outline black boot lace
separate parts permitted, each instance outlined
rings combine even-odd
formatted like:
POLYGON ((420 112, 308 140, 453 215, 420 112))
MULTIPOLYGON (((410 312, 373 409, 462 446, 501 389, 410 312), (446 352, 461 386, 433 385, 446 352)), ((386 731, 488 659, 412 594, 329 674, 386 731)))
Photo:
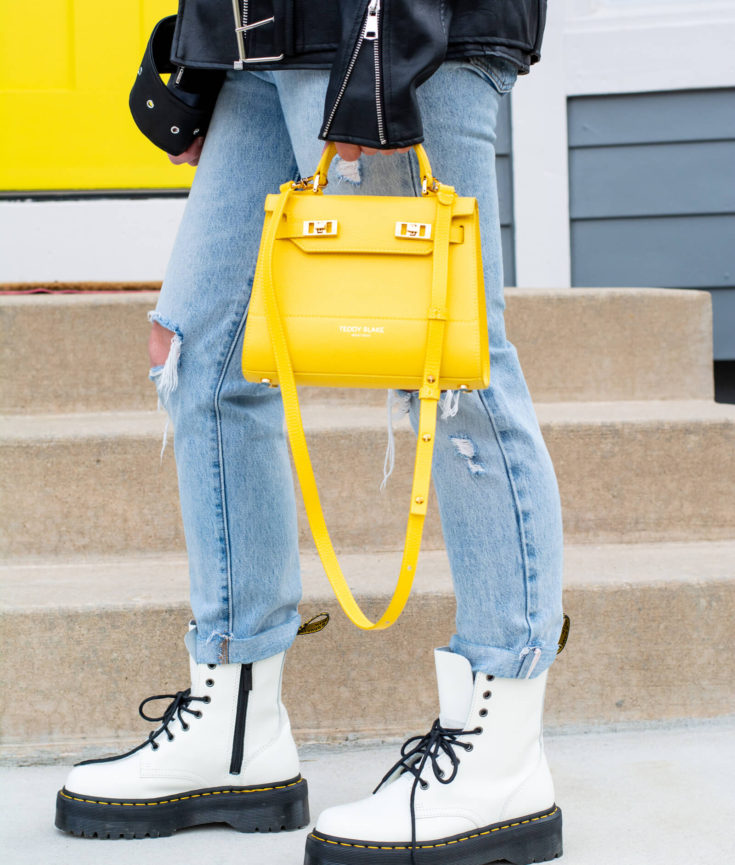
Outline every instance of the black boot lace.
POLYGON ((82 761, 76 765, 113 762, 130 756, 148 745, 156 750, 161 746, 155 740, 164 731, 169 741, 175 738, 168 726, 177 716, 183 730, 188 731, 189 727, 182 714, 187 713, 197 718, 202 716, 202 711, 189 708, 190 704, 194 701, 210 703, 210 697, 195 697, 191 695, 190 688, 184 691, 180 691, 175 694, 154 695, 143 700, 139 707, 139 714, 145 720, 152 723, 161 722, 160 726, 149 734, 146 740, 129 751, 119 755, 82 761), (149 716, 144 711, 144 706, 149 702, 168 698, 171 702, 161 716, 149 716))
POLYGON ((161 746, 154 740, 164 731, 169 741, 173 740, 174 736, 169 729, 168 725, 177 717, 184 731, 190 729, 184 718, 182 713, 187 713, 200 718, 203 712, 189 708, 191 702, 196 701, 207 703, 211 701, 209 697, 196 697, 191 695, 190 688, 175 694, 153 695, 142 701, 139 707, 139 714, 145 720, 152 723, 161 722, 161 726, 148 735, 148 741, 155 751, 161 746), (169 698, 170 703, 161 716, 150 716, 145 713, 144 708, 148 702, 169 698))
POLYGON ((456 747, 468 752, 474 748, 471 743, 460 741, 459 736, 478 735, 483 731, 479 728, 469 730, 442 727, 438 718, 427 734, 409 738, 401 748, 401 757, 385 775, 373 792, 376 793, 391 776, 398 771, 411 773, 414 777, 410 795, 411 839, 411 862, 415 865, 416 837, 415 798, 417 787, 427 789, 430 783, 421 777, 428 762, 437 781, 442 784, 449 784, 455 779, 460 763, 460 759, 455 752, 456 747), (447 755, 451 764, 451 770, 448 774, 440 767, 439 760, 442 755, 447 755))

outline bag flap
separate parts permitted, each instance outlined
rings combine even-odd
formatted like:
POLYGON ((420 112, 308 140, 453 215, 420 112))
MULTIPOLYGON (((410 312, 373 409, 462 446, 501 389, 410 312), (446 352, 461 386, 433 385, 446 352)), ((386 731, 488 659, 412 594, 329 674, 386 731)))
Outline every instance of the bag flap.
MULTIPOLYGON (((276 235, 278 240, 289 240, 303 252, 312 253, 427 255, 433 251, 436 204, 434 198, 363 196, 333 196, 315 195, 311 192, 292 196, 276 235)), ((454 210, 449 243, 460 244, 465 241, 465 224, 477 217, 476 200, 472 198, 458 198, 454 210)), ((266 212, 272 211, 278 196, 270 195, 266 198, 266 212)))

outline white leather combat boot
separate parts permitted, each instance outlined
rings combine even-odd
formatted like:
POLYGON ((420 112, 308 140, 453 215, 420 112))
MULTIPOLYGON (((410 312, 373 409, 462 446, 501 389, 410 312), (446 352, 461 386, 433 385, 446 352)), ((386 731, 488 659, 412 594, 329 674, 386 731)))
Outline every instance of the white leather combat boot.
POLYGON ((285 652, 250 664, 207 665, 191 662, 191 689, 150 698, 142 703, 139 711, 145 719, 162 723, 140 746, 121 756, 82 762, 73 768, 57 797, 56 826, 75 835, 104 838, 164 837, 183 827, 208 823, 225 823, 242 832, 290 830, 305 825, 309 819, 306 781, 299 775, 299 761, 287 713, 281 701, 281 677, 285 652), (172 700, 163 715, 153 718, 143 713, 146 702, 162 699, 172 700))
POLYGON ((402 757, 389 772, 372 796, 357 802, 323 811, 307 840, 305 865, 472 865, 485 865, 502 860, 519 865, 550 860, 562 856, 561 811, 555 804, 553 784, 543 748, 542 717, 546 672, 533 679, 503 679, 479 673, 473 676, 468 660, 443 648, 435 651, 441 715, 427 735, 407 740, 402 749, 402 757))

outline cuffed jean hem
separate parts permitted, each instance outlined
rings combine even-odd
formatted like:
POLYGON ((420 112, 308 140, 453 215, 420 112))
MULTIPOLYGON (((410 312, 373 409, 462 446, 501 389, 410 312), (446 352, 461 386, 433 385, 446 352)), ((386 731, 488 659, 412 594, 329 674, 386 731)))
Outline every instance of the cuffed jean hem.
POLYGON ((450 642, 450 650, 465 657, 471 663, 473 673, 481 672, 503 678, 535 678, 551 666, 557 654, 557 645, 547 649, 534 646, 527 647, 517 652, 505 649, 478 645, 463 641, 455 635, 450 642))
POLYGON ((251 663, 268 658, 289 649, 295 638, 300 624, 300 617, 296 615, 284 623, 250 638, 239 639, 228 634, 215 632, 208 636, 200 635, 196 626, 189 631, 185 639, 186 647, 196 663, 220 664, 227 663, 251 663))

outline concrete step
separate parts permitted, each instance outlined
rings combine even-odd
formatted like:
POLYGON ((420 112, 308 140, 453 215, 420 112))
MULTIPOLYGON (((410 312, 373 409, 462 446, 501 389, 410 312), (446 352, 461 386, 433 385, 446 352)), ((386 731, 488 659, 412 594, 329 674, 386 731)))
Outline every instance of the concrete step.
MULTIPOLYGON (((656 289, 577 289, 559 290, 508 289, 507 294, 507 331, 517 348, 534 398, 541 401, 574 400, 712 399, 711 297, 705 292, 656 289)), ((0 366, 14 372, 0 379, 0 413, 38 413, 148 409, 154 404, 154 393, 148 378, 146 312, 156 304, 156 292, 0 297, 0 366)), ((334 392, 330 398, 363 403, 366 395, 352 391, 334 392)), ((367 398, 382 401, 382 393, 367 398)), ((317 399, 324 401, 324 391, 320 389, 317 399)))
MULTIPOLYGON (((559 479, 567 536, 574 542, 616 542, 712 539, 735 537, 735 407, 700 401, 573 403, 537 404, 537 409, 559 479)), ((118 554, 183 550, 173 454, 168 450, 162 464, 159 458, 164 419, 160 413, 130 413, 6 416, 0 428, 0 495, 5 513, 0 555, 9 556, 91 553, 118 554)), ((379 493, 386 439, 384 410, 351 406, 306 405, 304 418, 325 509, 336 546, 345 551, 390 550, 402 547, 413 462, 414 438, 406 420, 397 425, 397 468, 385 494, 379 493)), ((432 508, 425 531, 425 546, 429 549, 443 546, 437 511, 432 508)), ((301 511, 301 538, 310 547, 309 531, 301 511)))
MULTIPOLYGON (((732 829, 722 812, 732 805, 732 775, 735 764, 735 725, 722 723, 679 726, 669 729, 642 729, 562 735, 547 733, 545 745, 564 822, 564 865, 723 865, 732 859, 732 829)), ((397 744, 364 746, 354 743, 343 746, 309 746, 301 749, 302 771, 308 781, 312 824, 295 832, 243 835, 223 826, 209 826, 154 840, 103 844, 62 834, 52 826, 54 796, 65 780, 69 765, 0 769, 0 794, 14 806, 0 811, 0 830, 4 841, 5 861, 13 865, 36 865, 45 862, 97 865, 103 856, 106 865, 179 865, 183 861, 210 861, 217 850, 216 861, 295 865, 303 861, 305 838, 319 814, 326 808, 365 797, 399 756, 397 744)), ((431 715, 414 732, 424 732, 431 715)))
MULTIPOLYGON (((183 639, 188 619, 186 562, 181 556, 18 561, 1 567, 0 691, 14 696, 3 703, 3 749, 8 760, 46 760, 50 753, 71 758, 133 743, 148 731, 137 716, 137 704, 149 694, 171 693, 186 686, 188 671, 183 639)), ((714 542, 625 545, 569 546, 566 556, 565 608, 573 623, 567 648, 554 667, 548 691, 547 721, 553 728, 724 716, 735 713, 735 655, 732 651, 732 622, 735 615, 735 540, 714 542)), ((304 588, 303 618, 327 610, 333 618, 321 634, 299 637, 290 653, 285 680, 285 698, 298 739, 302 742, 404 736, 407 730, 421 729, 435 712, 432 649, 451 638, 455 610, 447 560, 442 551, 425 551, 420 560, 415 588, 404 615, 392 629, 378 633, 359 632, 343 617, 315 556, 303 555, 304 588)), ((345 565, 355 591, 367 610, 375 614, 385 606, 398 565, 398 554, 346 555, 345 565)))

